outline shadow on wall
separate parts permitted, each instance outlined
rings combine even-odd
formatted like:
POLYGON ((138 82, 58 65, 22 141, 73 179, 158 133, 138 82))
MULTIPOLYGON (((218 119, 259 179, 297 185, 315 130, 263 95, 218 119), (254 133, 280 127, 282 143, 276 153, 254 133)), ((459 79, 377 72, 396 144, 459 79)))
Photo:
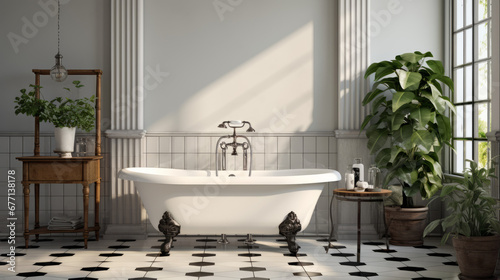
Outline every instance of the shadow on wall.
POLYGON ((336 7, 334 1, 304 1, 300 0, 258 1, 228 1, 224 0, 210 1, 177 0, 173 1, 145 1, 145 68, 155 69, 158 78, 157 83, 145 84, 145 127, 148 131, 219 132, 215 125, 223 119, 250 119, 256 128, 266 128, 274 132, 315 131, 332 131, 336 125, 334 115, 336 79, 335 81, 336 39, 335 29, 336 7), (278 118, 285 121, 278 125, 274 123, 278 118), (295 115, 294 121, 287 121, 295 115))

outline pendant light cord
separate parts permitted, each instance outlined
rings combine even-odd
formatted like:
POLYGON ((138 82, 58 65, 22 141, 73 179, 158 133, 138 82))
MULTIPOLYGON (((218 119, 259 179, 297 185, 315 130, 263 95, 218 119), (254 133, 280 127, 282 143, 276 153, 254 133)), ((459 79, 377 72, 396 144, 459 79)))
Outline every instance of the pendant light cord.
POLYGON ((58 37, 58 55, 60 52, 60 0, 58 0, 58 17, 57 21, 58 37))

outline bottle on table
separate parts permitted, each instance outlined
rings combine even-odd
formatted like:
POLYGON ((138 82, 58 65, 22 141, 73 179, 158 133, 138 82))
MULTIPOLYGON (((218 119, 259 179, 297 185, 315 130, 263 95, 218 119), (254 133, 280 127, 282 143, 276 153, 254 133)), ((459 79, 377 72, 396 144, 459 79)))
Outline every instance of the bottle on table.
POLYGON ((355 176, 355 180, 354 184, 356 187, 357 182, 360 181, 365 181, 364 178, 364 165, 362 164, 362 160, 361 158, 357 158, 356 157, 355 162, 352 166, 355 176))

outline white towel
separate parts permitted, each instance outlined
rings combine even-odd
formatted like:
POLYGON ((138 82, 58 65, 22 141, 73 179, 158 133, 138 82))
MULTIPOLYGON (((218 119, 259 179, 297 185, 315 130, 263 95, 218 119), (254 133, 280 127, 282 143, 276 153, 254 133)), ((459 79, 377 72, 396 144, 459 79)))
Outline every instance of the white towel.
POLYGON ((80 216, 68 217, 70 216, 56 216, 51 218, 51 222, 77 222, 82 220, 82 217, 80 216))
POLYGON ((83 222, 82 217, 74 216, 76 217, 61 216, 57 216, 52 218, 51 219, 48 226, 49 231, 50 230, 68 230, 77 229, 83 227, 83 222))

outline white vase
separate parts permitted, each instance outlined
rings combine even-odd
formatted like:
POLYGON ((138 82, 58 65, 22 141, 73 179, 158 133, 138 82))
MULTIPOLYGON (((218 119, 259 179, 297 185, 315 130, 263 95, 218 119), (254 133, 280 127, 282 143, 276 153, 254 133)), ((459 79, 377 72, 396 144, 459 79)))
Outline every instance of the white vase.
POLYGON ((71 128, 67 127, 58 128, 60 127, 55 127, 54 131, 55 141, 55 150, 54 152, 58 153, 60 157, 65 158, 72 158, 71 152, 73 152, 74 148, 75 136, 76 130, 75 126, 71 128))

